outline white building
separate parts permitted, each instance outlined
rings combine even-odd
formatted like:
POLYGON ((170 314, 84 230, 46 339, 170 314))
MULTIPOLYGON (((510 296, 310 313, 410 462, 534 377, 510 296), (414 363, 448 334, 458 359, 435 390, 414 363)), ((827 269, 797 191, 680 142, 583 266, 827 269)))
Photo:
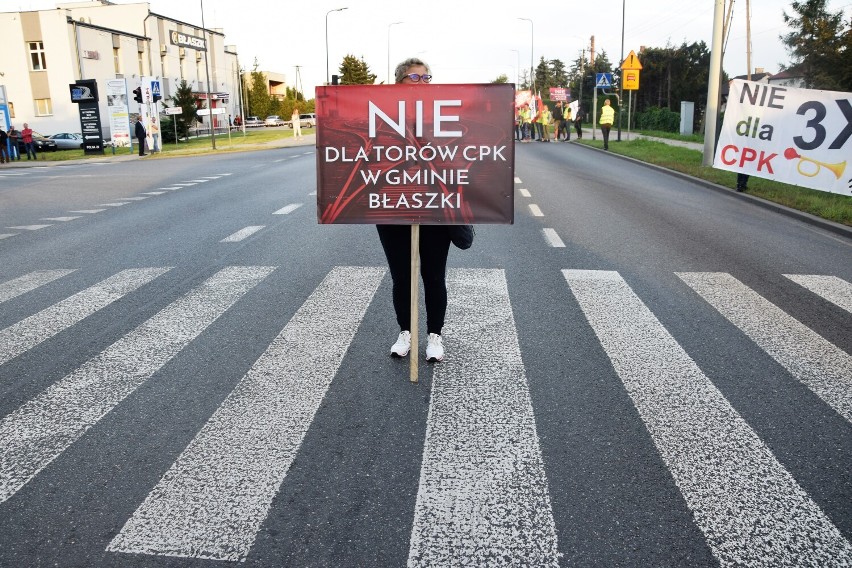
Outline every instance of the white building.
POLYGON ((222 29, 207 29, 151 12, 148 2, 116 5, 104 0, 91 0, 57 5, 57 9, 25 12, 0 12, 0 35, 3 39, 3 56, 0 60, 0 84, 5 85, 11 120, 19 128, 25 121, 36 131, 46 134, 65 131, 80 132, 80 121, 77 105, 71 102, 69 85, 79 79, 95 79, 100 93, 99 105, 105 138, 110 136, 107 112, 106 81, 118 79, 126 79, 130 113, 136 112, 132 91, 141 85, 142 77, 152 77, 160 81, 163 101, 167 104, 182 80, 186 80, 196 97, 198 109, 207 107, 208 85, 204 54, 206 50, 209 72, 209 107, 226 109, 226 114, 217 116, 217 126, 227 126, 228 117, 241 115, 240 79, 238 58, 235 46, 226 46, 222 29))

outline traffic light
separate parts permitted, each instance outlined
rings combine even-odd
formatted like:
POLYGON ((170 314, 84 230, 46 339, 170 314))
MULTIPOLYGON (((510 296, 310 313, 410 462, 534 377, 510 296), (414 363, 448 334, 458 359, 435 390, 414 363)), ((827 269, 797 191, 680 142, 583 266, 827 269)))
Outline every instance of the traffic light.
POLYGON ((143 103, 142 96, 142 91, 141 87, 137 87, 137 88, 133 90, 134 98, 135 101, 139 103, 143 103))

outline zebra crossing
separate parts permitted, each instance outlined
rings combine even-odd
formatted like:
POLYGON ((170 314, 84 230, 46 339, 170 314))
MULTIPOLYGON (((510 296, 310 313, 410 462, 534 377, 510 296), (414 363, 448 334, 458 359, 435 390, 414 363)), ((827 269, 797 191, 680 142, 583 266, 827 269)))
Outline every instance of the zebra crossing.
MULTIPOLYGON (((449 342, 446 362, 434 366, 418 486, 406 559, 409 567, 457 565, 560 566, 559 538, 547 470, 505 271, 459 268, 448 272, 449 306, 444 333, 449 342)), ((564 292, 552 302, 576 303, 615 371, 712 554, 721 566, 852 566, 852 543, 820 506, 617 271, 564 269, 564 292)), ((105 552, 117 556, 181 557, 237 562, 250 558, 256 538, 319 410, 387 274, 385 267, 333 267, 253 364, 107 544, 105 552)), ((251 301, 254 288, 277 270, 271 266, 227 266, 195 286, 84 363, 0 419, 0 517, 5 504, 144 383, 240 301, 251 301)), ((852 357, 728 273, 677 272, 685 293, 695 302, 708 304, 839 416, 852 423, 852 357)), ((57 334, 72 331, 87 318, 168 274, 172 267, 146 267, 123 270, 0 329, 0 368, 57 334)), ((35 271, 0 280, 0 307, 26 301, 27 296, 76 272, 71 268, 35 271)), ((833 275, 782 275, 801 287, 801 294, 819 296, 849 315, 852 284, 833 275)))

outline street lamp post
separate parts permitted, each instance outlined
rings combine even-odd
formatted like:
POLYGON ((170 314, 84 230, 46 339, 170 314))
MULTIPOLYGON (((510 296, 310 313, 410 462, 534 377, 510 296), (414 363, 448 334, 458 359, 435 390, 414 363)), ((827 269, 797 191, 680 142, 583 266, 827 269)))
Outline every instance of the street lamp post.
POLYGON ((209 49, 207 42, 206 28, 204 18, 203 0, 200 0, 200 4, 202 21, 202 28, 205 47, 204 54, 206 76, 207 88, 207 92, 206 96, 207 102, 207 106, 209 113, 209 117, 211 132, 212 149, 216 150, 215 134, 214 117, 211 99, 211 91, 209 67, 207 53, 209 49))
POLYGON ((393 25, 402 24, 402 20, 397 22, 393 22, 388 25, 387 42, 388 42, 387 51, 388 67, 386 84, 392 84, 392 81, 390 79, 390 29, 393 25))
POLYGON ((534 41, 534 24, 532 20, 528 18, 517 18, 523 20, 530 22, 531 28, 531 43, 530 66, 530 82, 533 93, 535 96, 535 83, 533 63, 534 41))
POLYGON ((326 48, 327 70, 327 77, 326 84, 330 84, 329 65, 329 61, 328 38, 328 15, 333 12, 336 12, 348 9, 348 7, 341 7, 343 8, 334 9, 327 12, 325 18, 325 36, 326 48))

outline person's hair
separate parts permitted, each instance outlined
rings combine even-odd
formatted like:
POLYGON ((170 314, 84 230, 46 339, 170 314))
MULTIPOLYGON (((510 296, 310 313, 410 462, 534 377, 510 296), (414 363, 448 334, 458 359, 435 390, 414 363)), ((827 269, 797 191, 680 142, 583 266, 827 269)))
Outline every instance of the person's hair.
POLYGON ((395 83, 402 83, 407 73, 408 69, 414 66, 425 66, 427 73, 431 73, 431 70, 428 64, 418 58, 409 58, 398 64, 395 69, 395 83))

